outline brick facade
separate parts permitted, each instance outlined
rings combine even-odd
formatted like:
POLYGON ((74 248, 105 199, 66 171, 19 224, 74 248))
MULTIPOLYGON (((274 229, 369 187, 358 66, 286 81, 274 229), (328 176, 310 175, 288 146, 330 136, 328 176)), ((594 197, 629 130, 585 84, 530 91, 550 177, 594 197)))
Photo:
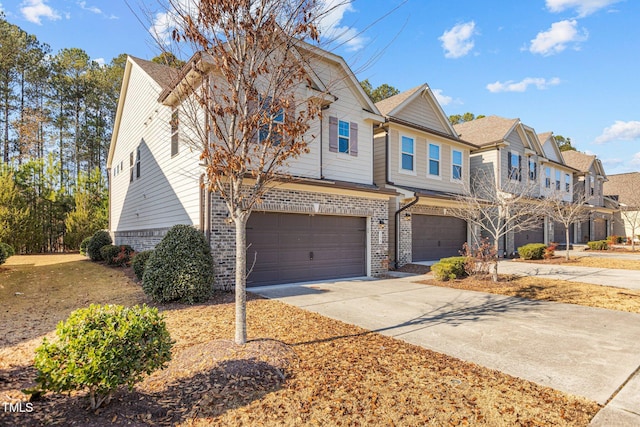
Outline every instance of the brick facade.
MULTIPOLYGON (((263 203, 253 211, 329 215, 368 217, 368 252, 367 256, 369 263, 367 270, 371 276, 379 276, 388 270, 388 199, 375 199, 366 197, 365 193, 361 197, 275 188, 269 191, 263 199, 263 203), (384 221, 384 226, 380 226, 380 221, 384 221)), ((232 289, 235 279, 235 229, 234 224, 230 223, 224 203, 219 196, 213 196, 211 210, 211 245, 214 258, 215 277, 215 287, 221 289, 232 289)))
POLYGON ((170 228, 158 228, 156 229, 125 231, 120 231, 112 232, 112 239, 115 245, 124 245, 126 244, 132 246, 136 251, 140 251, 152 249, 160 242, 169 229, 170 228))

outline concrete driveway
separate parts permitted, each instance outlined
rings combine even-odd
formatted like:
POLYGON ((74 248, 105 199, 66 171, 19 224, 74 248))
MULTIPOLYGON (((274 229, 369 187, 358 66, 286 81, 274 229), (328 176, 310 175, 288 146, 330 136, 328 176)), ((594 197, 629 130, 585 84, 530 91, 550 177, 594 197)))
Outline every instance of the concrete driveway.
POLYGON ((640 365, 640 315, 572 305, 537 301, 423 285, 415 282, 420 276, 396 279, 341 281, 329 283, 274 286, 250 289, 262 296, 275 299, 439 352, 472 362, 569 393, 586 397, 604 405, 616 397, 599 415, 601 422, 594 418, 594 425, 611 425, 628 417, 640 426, 640 394, 626 391, 640 389, 640 375, 635 375, 640 365))

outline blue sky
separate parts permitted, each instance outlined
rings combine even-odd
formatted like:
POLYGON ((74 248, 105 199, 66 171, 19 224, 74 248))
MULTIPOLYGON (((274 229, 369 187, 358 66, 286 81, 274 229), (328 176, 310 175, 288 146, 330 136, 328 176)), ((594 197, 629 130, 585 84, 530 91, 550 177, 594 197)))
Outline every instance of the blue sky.
MULTIPOLYGON (((323 24, 324 33, 338 40, 326 45, 345 58, 360 79, 368 78, 375 86, 386 82, 404 91, 425 82, 437 93, 446 114, 473 113, 520 119, 539 133, 550 131, 570 138, 579 150, 598 155, 609 174, 640 170, 640 2, 633 0, 501 0, 444 2, 439 0, 355 0, 352 4, 333 10, 323 24)), ((93 59, 107 61, 123 52, 149 59, 161 51, 148 30, 154 22, 160 31, 169 21, 165 15, 152 14, 149 18, 141 11, 141 5, 155 5, 154 0, 0 0, 0 6, 9 20, 50 45, 55 52, 64 47, 82 47, 93 59)), ((320 0, 329 6, 341 0, 320 0)))

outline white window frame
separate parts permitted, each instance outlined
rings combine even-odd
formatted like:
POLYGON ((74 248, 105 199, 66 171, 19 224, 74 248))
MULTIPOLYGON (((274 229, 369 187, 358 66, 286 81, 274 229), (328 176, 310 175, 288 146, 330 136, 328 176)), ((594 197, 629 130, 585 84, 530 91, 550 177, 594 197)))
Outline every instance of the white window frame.
POLYGON ((462 150, 455 149, 451 148, 451 181, 453 182, 462 183, 464 176, 464 154, 462 150), (454 169, 456 166, 460 166, 460 178, 454 178, 454 169), (460 153, 460 164, 456 164, 454 160, 454 153, 460 153))
POLYGON ((551 189, 551 176, 552 168, 548 166, 546 166, 545 169, 545 188, 550 189, 551 189))
POLYGON ((571 178, 570 174, 566 173, 565 174, 565 191, 568 193, 570 193, 571 183, 571 178))
POLYGON ((399 172, 405 174, 416 175, 416 138, 406 135, 401 134, 399 140, 399 172), (412 170, 404 169, 402 161, 404 154, 411 155, 412 159, 412 170), (412 153, 407 152, 403 151, 403 139, 406 138, 412 140, 412 153))
POLYGON ((561 171, 559 170, 555 170, 555 189, 556 191, 560 191, 561 189, 561 171))
POLYGON ((441 144, 436 143, 432 142, 427 142, 427 174, 426 174, 428 178, 437 179, 442 179, 442 148, 441 144), (436 161, 438 165, 438 174, 436 175, 431 173, 431 161, 436 161), (436 159, 431 157, 431 146, 434 146, 438 148, 438 158, 436 159))
POLYGON ((511 168, 508 168, 508 178, 513 181, 521 181, 522 169, 521 171, 519 160, 521 156, 520 152, 514 151, 509 151, 509 155, 511 160, 511 168), (513 159, 514 155, 516 160, 515 166, 513 159), (512 169, 516 171, 516 173, 512 173, 512 169))
POLYGON ((179 138, 180 130, 180 116, 178 108, 174 108, 171 113, 170 125, 171 133, 171 157, 177 156, 180 152, 180 136, 179 138), (175 144, 175 153, 174 150, 174 142, 175 144))
POLYGON ((338 154, 349 155, 351 151, 351 123, 352 122, 338 119, 338 128, 337 130, 338 132, 337 139, 338 137, 338 154), (340 143, 341 139, 346 139, 347 145, 347 151, 340 151, 340 143), (346 124, 347 136, 342 136, 340 132, 341 130, 341 124, 346 124))
POLYGON ((538 171, 537 162, 534 157, 530 156, 528 160, 528 176, 529 180, 534 181, 538 179, 538 171), (536 175, 532 178, 532 172, 536 175), (533 169, 532 171, 532 167, 533 165, 533 169))

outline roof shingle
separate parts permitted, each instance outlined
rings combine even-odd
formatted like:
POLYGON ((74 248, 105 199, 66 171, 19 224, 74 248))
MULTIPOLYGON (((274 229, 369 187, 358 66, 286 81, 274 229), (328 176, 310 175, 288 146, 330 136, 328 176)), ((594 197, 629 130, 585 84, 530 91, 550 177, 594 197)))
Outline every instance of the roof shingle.
POLYGON ((617 174, 607 176, 608 180, 604 183, 603 192, 605 196, 617 196, 618 201, 633 207, 640 207, 640 172, 633 172, 629 173, 617 174))
POLYGON ((149 61, 131 56, 129 57, 138 65, 155 81, 160 85, 163 90, 168 89, 173 80, 179 74, 179 70, 165 65, 159 64, 149 61))
POLYGON ((382 115, 387 115, 394 109, 405 101, 413 95, 417 91, 422 88, 427 86, 423 84, 403 92, 380 101, 375 104, 378 109, 382 115))
POLYGON ((596 155, 589 155, 576 151, 571 150, 562 152, 562 155, 566 164, 569 166, 582 172, 588 172, 596 158, 596 155))
POLYGON ((509 131, 514 125, 518 123, 519 119, 510 119, 497 116, 489 116, 454 125, 454 129, 462 139, 473 143, 481 147, 500 142, 505 139, 509 131))

